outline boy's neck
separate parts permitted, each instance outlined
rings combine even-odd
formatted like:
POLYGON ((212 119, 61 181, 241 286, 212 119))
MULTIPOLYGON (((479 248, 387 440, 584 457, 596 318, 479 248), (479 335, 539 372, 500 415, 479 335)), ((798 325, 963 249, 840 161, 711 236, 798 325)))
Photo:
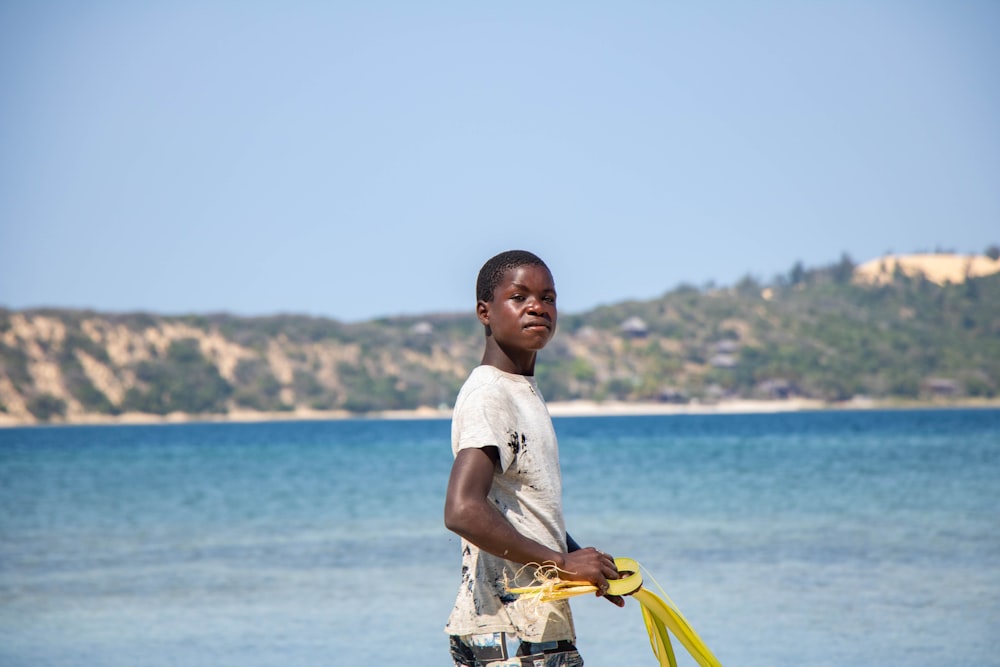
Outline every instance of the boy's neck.
POLYGON ((518 354, 510 354, 488 339, 481 362, 482 365, 492 366, 500 370, 508 373, 526 376, 533 376, 536 356, 536 351, 522 351, 518 354))

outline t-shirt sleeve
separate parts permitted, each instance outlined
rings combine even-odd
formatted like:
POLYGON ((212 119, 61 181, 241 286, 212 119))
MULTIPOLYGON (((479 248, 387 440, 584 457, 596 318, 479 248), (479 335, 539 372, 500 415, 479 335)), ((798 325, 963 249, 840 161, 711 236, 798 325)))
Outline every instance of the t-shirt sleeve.
POLYGON ((455 455, 460 450, 472 448, 497 447, 500 458, 500 470, 505 471, 514 461, 514 452, 511 447, 505 446, 511 437, 517 437, 515 425, 516 421, 507 400, 492 386, 487 385, 478 388, 465 397, 463 404, 454 416, 455 431, 453 440, 455 444, 455 455))

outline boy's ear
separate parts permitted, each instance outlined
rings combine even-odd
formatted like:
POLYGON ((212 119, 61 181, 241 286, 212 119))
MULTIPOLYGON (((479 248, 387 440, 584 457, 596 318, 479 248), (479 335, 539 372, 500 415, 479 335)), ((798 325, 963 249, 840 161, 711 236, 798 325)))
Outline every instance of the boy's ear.
POLYGON ((489 307, 487 302, 483 301, 478 301, 477 303, 476 310, 477 316, 480 322, 485 326, 489 326, 489 307))

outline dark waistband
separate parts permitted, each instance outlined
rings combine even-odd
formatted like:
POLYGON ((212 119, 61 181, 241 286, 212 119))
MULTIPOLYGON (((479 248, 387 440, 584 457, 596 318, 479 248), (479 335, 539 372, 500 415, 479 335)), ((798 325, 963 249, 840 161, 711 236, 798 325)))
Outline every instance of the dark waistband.
POLYGON ((532 642, 522 641, 517 654, 524 655, 531 655, 549 652, 562 652, 576 650, 574 643, 567 640, 558 640, 560 641, 540 642, 532 642))

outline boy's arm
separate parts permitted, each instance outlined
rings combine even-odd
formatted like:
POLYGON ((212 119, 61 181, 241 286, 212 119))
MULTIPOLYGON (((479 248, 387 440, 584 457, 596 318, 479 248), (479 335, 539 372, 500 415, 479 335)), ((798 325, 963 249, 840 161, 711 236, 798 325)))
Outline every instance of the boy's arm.
POLYGON ((520 534, 487 498, 492 485, 493 473, 500 454, 495 447, 462 449, 455 458, 450 477, 446 496, 444 516, 446 527, 487 552, 518 563, 553 563, 574 580, 588 581, 602 591, 607 591, 607 580, 619 578, 612 557, 591 547, 574 550, 570 553, 563 553, 549 548, 520 534))

